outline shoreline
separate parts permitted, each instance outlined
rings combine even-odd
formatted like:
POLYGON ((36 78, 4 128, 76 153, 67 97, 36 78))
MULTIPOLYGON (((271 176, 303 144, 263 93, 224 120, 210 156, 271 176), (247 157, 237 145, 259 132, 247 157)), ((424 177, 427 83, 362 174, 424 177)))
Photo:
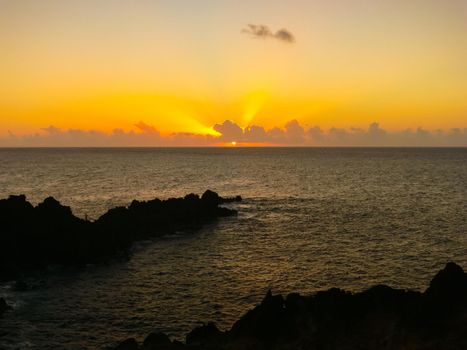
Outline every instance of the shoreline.
POLYGON ((435 275, 425 292, 418 292, 378 285, 361 292, 353 293, 334 288, 308 296, 292 293, 285 297, 268 292, 261 303, 246 313, 228 330, 224 332, 219 330, 214 323, 208 323, 194 329, 186 335, 186 342, 172 341, 163 333, 150 333, 140 345, 135 338, 128 338, 116 346, 106 348, 116 350, 212 350, 283 349, 293 350, 382 349, 401 350, 406 349, 429 350, 442 349, 467 349, 467 275, 461 267, 451 262, 435 275))
POLYGON ((221 217, 236 216, 238 211, 221 206, 224 203, 241 201, 241 197, 223 198, 213 191, 207 190, 203 195, 189 194, 182 198, 172 198, 165 200, 133 201, 129 206, 112 208, 94 221, 75 217, 70 207, 61 205, 55 198, 49 197, 35 207, 29 203, 24 195, 12 195, 6 199, 0 199, 0 226, 2 230, 0 237, 0 281, 12 280, 29 271, 40 270, 50 265, 81 266, 92 263, 98 263, 116 256, 127 256, 131 246, 134 242, 167 234, 182 230, 193 231, 200 229, 203 225, 221 217))

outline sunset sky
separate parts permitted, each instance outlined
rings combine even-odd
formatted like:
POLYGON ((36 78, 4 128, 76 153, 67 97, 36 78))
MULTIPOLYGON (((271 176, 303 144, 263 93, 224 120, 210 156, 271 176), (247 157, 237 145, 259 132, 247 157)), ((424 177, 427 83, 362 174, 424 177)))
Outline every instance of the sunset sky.
POLYGON ((183 133, 209 135, 215 140, 224 134, 218 126, 228 120, 243 130, 255 125, 267 130, 278 126, 282 131, 291 120, 305 130, 318 126, 322 129, 368 130, 370 124, 376 122, 390 133, 420 128, 426 131, 459 129, 465 138, 467 122, 467 2, 463 0, 213 0, 40 0, 0 0, 0 138, 9 139, 51 132, 44 129, 52 126, 61 132, 71 129, 108 135, 118 129, 125 134, 144 133, 153 130, 164 136, 183 133))

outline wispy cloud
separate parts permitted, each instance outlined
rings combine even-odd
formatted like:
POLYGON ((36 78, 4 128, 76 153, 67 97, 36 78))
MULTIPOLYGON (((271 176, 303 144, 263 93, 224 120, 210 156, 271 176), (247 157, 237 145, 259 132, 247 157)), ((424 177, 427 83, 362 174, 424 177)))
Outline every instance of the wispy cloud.
POLYGON ((283 42, 290 43, 295 43, 295 38, 292 32, 284 28, 279 30, 275 32, 271 31, 269 27, 265 25, 260 25, 248 24, 247 28, 242 29, 242 33, 246 34, 253 38, 266 39, 275 39, 283 42))

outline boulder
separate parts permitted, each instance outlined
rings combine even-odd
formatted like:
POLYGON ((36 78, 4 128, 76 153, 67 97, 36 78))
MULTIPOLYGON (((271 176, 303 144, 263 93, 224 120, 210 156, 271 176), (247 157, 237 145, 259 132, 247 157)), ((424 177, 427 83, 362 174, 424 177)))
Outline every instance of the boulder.
POLYGON ((210 322, 194 329, 186 336, 186 345, 215 344, 221 340, 224 333, 220 331, 214 323, 210 322))
POLYGON ((154 332, 149 334, 146 338, 143 343, 142 349, 145 350, 156 350, 169 349, 171 345, 171 342, 169 338, 166 334, 157 332, 154 332))
POLYGON ((216 206, 221 203, 221 198, 217 193, 210 190, 208 190, 204 192, 201 198, 201 199, 206 205, 211 206, 216 206))
POLYGON ((115 350, 138 350, 139 348, 137 341, 133 338, 130 338, 125 340, 115 347, 115 350))
POLYGON ((249 311, 238 321, 233 326, 229 334, 235 338, 256 338, 262 341, 268 342, 272 342, 279 337, 284 336, 287 331, 287 326, 286 311, 284 305, 284 298, 280 295, 272 295, 271 291, 269 290, 260 305, 249 311))
POLYGON ((455 299, 467 297, 467 275, 460 266, 452 262, 451 262, 446 265, 444 269, 438 272, 432 280, 429 287, 426 291, 426 295, 437 298, 453 298, 455 299))

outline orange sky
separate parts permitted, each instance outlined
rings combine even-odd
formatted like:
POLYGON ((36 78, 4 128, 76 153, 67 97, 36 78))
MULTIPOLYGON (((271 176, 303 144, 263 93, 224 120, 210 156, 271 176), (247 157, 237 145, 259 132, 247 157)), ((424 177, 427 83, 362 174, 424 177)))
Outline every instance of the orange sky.
POLYGON ((460 0, 435 1, 425 0, 343 1, 305 0, 277 1, 265 1, 201 0, 194 5, 181 0, 165 1, 110 1, 8 0, 0 2, 0 136, 32 134, 50 125, 65 129, 97 130, 111 133, 112 129, 138 130, 134 125, 141 121, 153 126, 163 134, 185 132, 218 136, 212 125, 229 119, 241 126, 258 125, 269 129, 295 119, 306 127, 318 125, 324 128, 366 127, 375 120, 389 130, 423 127, 427 129, 465 128, 467 123, 467 14, 465 2, 460 0), (268 25, 272 34, 259 39, 241 31, 250 23, 268 25), (293 34, 295 42, 286 42, 275 37, 276 31, 283 28, 293 34))

